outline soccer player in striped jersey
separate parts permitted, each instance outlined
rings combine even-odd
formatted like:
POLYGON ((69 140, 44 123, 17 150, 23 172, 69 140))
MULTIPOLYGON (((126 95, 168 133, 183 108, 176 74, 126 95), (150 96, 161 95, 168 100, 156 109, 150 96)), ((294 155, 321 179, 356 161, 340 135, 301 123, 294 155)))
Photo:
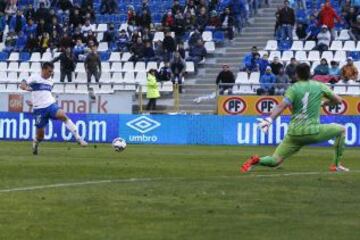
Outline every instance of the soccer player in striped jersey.
POLYGON ((85 141, 79 136, 77 128, 70 118, 65 114, 64 110, 60 109, 56 103, 55 99, 52 95, 51 91, 53 86, 52 73, 53 75, 54 66, 52 62, 46 62, 42 64, 41 70, 41 74, 32 76, 27 80, 22 80, 20 87, 23 90, 31 92, 31 96, 33 108, 33 113, 35 118, 36 134, 33 140, 33 154, 36 155, 38 154, 38 150, 39 144, 44 138, 45 128, 48 125, 49 119, 58 120, 62 121, 65 125, 68 130, 72 133, 78 143, 82 146, 87 146, 87 142, 85 141))
POLYGON ((310 80, 310 68, 307 64, 303 63, 296 67, 297 82, 295 83, 286 91, 284 99, 274 110, 270 116, 264 119, 259 119, 259 127, 263 132, 267 132, 272 123, 287 107, 291 107, 292 115, 287 134, 272 156, 267 156, 263 157, 253 156, 242 165, 240 171, 244 173, 250 171, 252 167, 258 165, 272 167, 277 167, 285 160, 300 150, 303 146, 327 141, 331 139, 335 139, 334 147, 335 151, 333 162, 330 167, 330 171, 350 171, 340 164, 343 153, 345 143, 345 129, 342 125, 334 124, 320 124, 320 112, 321 106, 337 104, 342 102, 341 96, 336 95, 326 84, 319 82, 310 80))

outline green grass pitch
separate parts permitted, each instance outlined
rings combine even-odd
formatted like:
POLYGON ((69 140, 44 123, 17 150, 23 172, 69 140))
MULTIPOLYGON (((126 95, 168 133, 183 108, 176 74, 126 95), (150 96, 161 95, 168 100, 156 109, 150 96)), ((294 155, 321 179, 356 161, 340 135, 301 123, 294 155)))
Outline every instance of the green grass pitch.
POLYGON ((344 163, 353 172, 337 174, 327 172, 333 153, 332 148, 305 148, 295 156, 285 162, 280 169, 255 168, 253 172, 242 176, 239 172, 240 163, 254 153, 261 155, 272 153, 274 147, 178 146, 151 146, 131 145, 122 153, 115 153, 109 144, 83 149, 71 143, 43 143, 40 147, 40 156, 32 156, 30 142, 0 142, 0 240, 126 240, 130 239, 159 240, 179 239, 184 240, 263 239, 272 240, 356 239, 360 239, 360 150, 356 148, 346 148, 344 163))

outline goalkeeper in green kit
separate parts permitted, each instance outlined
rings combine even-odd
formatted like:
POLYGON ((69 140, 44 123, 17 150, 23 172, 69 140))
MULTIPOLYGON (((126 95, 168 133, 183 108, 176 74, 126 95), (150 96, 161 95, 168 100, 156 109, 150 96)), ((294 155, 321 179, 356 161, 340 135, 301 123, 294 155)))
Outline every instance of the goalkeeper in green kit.
POLYGON ((280 145, 276 149, 273 155, 263 157, 253 156, 242 165, 240 171, 244 173, 250 171, 252 167, 257 165, 271 167, 277 167, 285 160, 300 150, 303 146, 327 141, 331 139, 335 139, 334 145, 335 151, 333 162, 330 167, 330 171, 350 171, 339 163, 343 155, 345 136, 345 129, 342 125, 334 124, 320 124, 320 112, 321 106, 341 103, 342 99, 332 91, 323 83, 310 80, 310 68, 307 64, 303 63, 296 67, 297 82, 292 85, 286 92, 283 102, 276 107, 270 116, 264 119, 259 119, 259 128, 266 133, 272 123, 287 107, 291 107, 292 115, 287 133, 280 145))

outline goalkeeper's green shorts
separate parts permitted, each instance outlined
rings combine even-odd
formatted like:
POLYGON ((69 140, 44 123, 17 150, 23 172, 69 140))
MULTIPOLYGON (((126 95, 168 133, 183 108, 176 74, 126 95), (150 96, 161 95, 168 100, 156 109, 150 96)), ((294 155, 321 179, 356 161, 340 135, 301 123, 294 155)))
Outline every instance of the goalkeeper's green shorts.
POLYGON ((287 134, 282 142, 276 149, 273 156, 278 157, 285 159, 291 156, 301 149, 303 146, 323 142, 329 140, 341 135, 343 128, 341 125, 331 124, 321 124, 320 126, 319 133, 315 134, 305 135, 299 136, 291 135, 287 134))

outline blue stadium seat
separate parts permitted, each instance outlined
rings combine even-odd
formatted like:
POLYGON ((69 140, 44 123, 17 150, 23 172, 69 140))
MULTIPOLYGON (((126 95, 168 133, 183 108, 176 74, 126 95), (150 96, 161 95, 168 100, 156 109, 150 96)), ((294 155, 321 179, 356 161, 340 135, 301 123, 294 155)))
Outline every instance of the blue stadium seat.
POLYGON ((0 53, 0 61, 6 61, 8 59, 9 53, 4 51, 3 51, 1 52, 0 53))
POLYGON ((225 37, 224 32, 220 31, 217 31, 213 33, 213 40, 217 43, 223 43, 225 41, 225 37))
POLYGON ((293 41, 285 40, 283 41, 279 41, 278 46, 278 50, 282 51, 287 50, 289 50, 291 48, 292 42, 293 41))
POLYGON ((103 60, 104 62, 109 60, 110 56, 110 52, 106 51, 107 52, 99 52, 99 54, 102 62, 103 60))
POLYGON ((30 57, 30 53, 28 52, 20 52, 19 60, 22 62, 24 62, 29 61, 30 57))
POLYGON ((358 51, 350 51, 352 52, 348 52, 348 57, 352 57, 354 61, 359 61, 360 59, 360 52, 358 51))

